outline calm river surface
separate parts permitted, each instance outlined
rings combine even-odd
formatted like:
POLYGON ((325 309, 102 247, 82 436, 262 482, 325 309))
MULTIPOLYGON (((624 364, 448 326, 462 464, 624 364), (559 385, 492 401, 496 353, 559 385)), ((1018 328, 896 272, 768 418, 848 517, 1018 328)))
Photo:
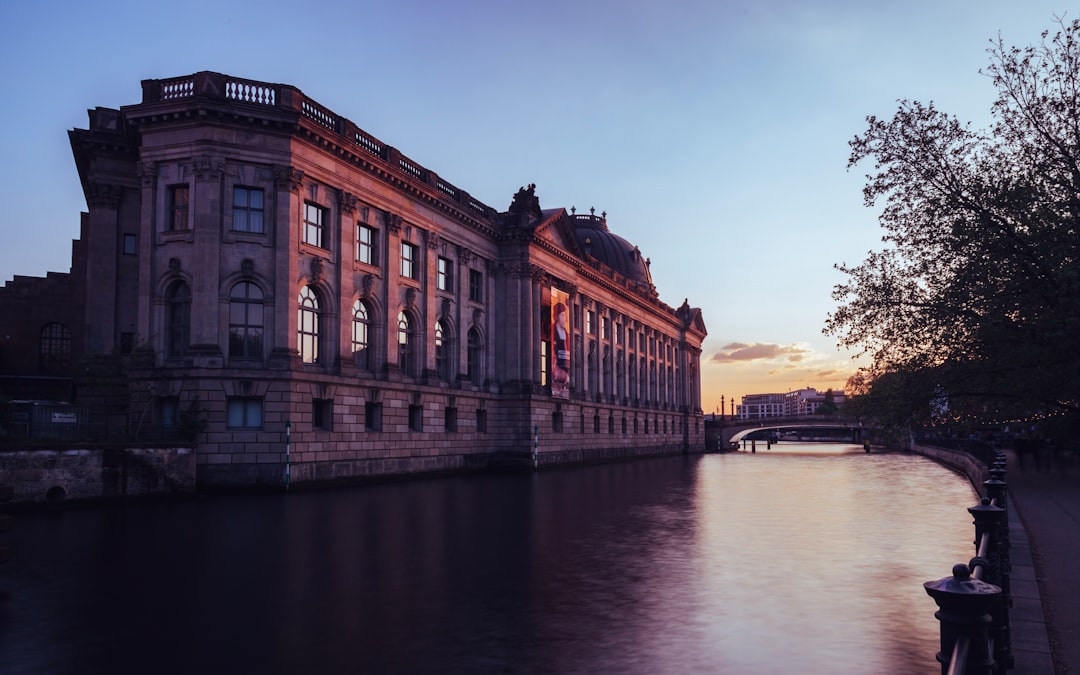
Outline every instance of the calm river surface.
POLYGON ((291 673, 937 673, 938 623, 922 582, 948 576, 952 565, 973 556, 971 518, 966 509, 978 500, 967 480, 917 455, 863 453, 859 446, 783 443, 751 453, 666 458, 523 474, 464 476, 284 495, 202 497, 188 501, 70 509, 57 514, 19 514, 6 538, 15 558, 0 570, 0 671, 4 673, 291 673))

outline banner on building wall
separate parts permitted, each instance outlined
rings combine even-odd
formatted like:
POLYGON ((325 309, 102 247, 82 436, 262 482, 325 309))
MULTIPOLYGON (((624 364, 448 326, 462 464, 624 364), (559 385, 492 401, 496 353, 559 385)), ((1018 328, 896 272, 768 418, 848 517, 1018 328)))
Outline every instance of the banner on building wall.
POLYGON ((551 288, 551 334, 552 358, 551 396, 561 398, 569 398, 570 391, 569 294, 556 288, 551 288))

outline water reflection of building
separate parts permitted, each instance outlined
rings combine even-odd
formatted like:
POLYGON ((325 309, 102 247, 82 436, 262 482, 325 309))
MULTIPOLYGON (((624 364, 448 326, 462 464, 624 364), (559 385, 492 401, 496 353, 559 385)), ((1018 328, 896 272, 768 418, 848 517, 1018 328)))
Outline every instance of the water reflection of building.
POLYGON ((537 456, 541 464, 705 449, 698 360, 705 329, 700 310, 684 302, 676 309, 660 301, 643 253, 608 229, 606 215, 540 206, 534 185, 519 190, 505 212, 488 206, 294 88, 205 72, 184 77, 143 81, 143 102, 118 109, 91 109, 89 128, 69 132, 88 207, 72 268, 71 353, 83 355, 75 382, 79 405, 95 405, 106 435, 197 434, 200 484, 280 483, 287 447, 294 482, 482 466, 493 457, 537 456), (552 296, 567 298, 569 387, 564 397, 552 395, 552 296))

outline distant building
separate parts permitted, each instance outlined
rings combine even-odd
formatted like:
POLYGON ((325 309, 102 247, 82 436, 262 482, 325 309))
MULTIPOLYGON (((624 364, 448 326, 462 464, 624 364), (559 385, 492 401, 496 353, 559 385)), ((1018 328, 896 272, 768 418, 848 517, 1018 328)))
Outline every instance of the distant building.
POLYGON ((533 185, 519 190, 505 211, 493 209, 289 85, 249 81, 209 71, 183 77, 144 81, 141 104, 89 110, 89 128, 69 132, 75 160, 88 205, 70 274, 32 282, 20 277, 0 291, 0 307, 22 307, 0 318, 4 333, 17 340, 0 351, 5 396, 19 397, 19 379, 57 377, 71 386, 57 394, 76 398, 102 438, 192 437, 196 443, 200 485, 280 485, 287 461, 293 482, 319 481, 480 467, 505 458, 546 464, 705 450, 699 362, 706 331, 700 309, 661 302, 642 252, 609 230, 606 215, 541 207, 533 185))
MULTIPOLYGON (((816 414, 818 408, 828 400, 829 392, 819 392, 811 387, 782 394, 773 393, 743 395, 741 404, 737 406, 736 417, 740 419, 755 419, 773 417, 799 416, 816 414)), ((839 408, 846 399, 844 391, 831 391, 833 403, 839 408)))
POLYGON ((833 404, 839 408, 846 399, 844 392, 831 390, 824 392, 819 392, 813 388, 806 388, 785 393, 784 407, 785 415, 792 416, 810 415, 818 413, 818 408, 828 400, 831 394, 833 404))
POLYGON ((773 417, 780 417, 784 415, 785 394, 767 393, 769 394, 755 394, 743 395, 741 404, 737 405, 736 417, 740 419, 755 419, 773 417))

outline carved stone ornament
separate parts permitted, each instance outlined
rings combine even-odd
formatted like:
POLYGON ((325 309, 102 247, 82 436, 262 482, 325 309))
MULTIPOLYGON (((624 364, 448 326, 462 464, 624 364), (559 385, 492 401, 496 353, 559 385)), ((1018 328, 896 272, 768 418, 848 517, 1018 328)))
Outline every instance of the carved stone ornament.
POLYGON ((482 316, 483 314, 483 310, 479 308, 474 308, 472 315, 472 321, 474 325, 479 326, 481 323, 482 316))
POLYGON ((302 185, 304 175, 303 171, 294 168, 290 166, 283 166, 279 165, 274 167, 274 177, 277 188, 294 192, 299 190, 302 185))
POLYGON ((406 306, 410 308, 414 308, 417 295, 417 289, 409 287, 406 291, 406 306))
POLYGON ((361 281, 362 296, 366 297, 371 296, 374 289, 375 277, 373 274, 365 274, 361 281))
POLYGON ((388 212, 384 212, 384 219, 387 228, 391 233, 396 235, 399 234, 402 224, 402 218, 398 215, 388 212))
POLYGON ((358 200, 357 196, 345 191, 340 191, 340 207, 343 214, 350 215, 355 212, 358 200))
POLYGON ((318 283, 321 279, 323 272, 324 264, 322 259, 318 258, 314 258, 311 263, 310 268, 310 279, 312 283, 318 283))
POLYGON ((181 268, 181 261, 177 258, 174 257, 169 259, 168 264, 168 271, 175 274, 179 272, 181 268))
POLYGON ((452 304, 451 300, 447 298, 442 298, 441 316, 445 317, 449 317, 451 314, 452 304))
POLYGON ((255 264, 253 260, 249 258, 244 258, 241 263, 241 275, 246 278, 252 277, 254 273, 255 264))
POLYGON ((141 180, 141 184, 145 187, 151 187, 155 184, 158 171, 158 166, 157 162, 151 161, 140 161, 137 165, 137 173, 141 180))
POLYGON ((196 158, 192 162, 192 169, 197 179, 216 179, 220 177, 225 168, 225 161, 223 157, 213 156, 208 154, 204 154, 196 158))
POLYGON ((439 248, 440 241, 440 237, 437 232, 423 231, 422 235, 429 250, 435 250, 439 248))
POLYGON ((107 184, 94 182, 89 184, 86 195, 88 205, 94 207, 118 208, 122 193, 122 187, 118 185, 107 184))

